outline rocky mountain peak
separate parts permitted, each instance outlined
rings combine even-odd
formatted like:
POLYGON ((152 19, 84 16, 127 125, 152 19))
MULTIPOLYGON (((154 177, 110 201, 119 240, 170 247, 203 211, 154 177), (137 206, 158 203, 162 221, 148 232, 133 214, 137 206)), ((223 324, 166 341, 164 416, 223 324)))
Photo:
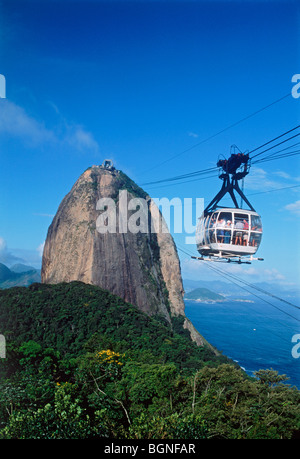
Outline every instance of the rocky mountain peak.
POLYGON ((174 242, 156 205, 149 195, 135 184, 128 176, 112 167, 92 166, 80 176, 70 191, 63 199, 49 228, 44 249, 41 274, 42 282, 52 284, 77 280, 100 286, 119 296, 149 315, 161 315, 171 323, 171 316, 184 316, 185 326, 190 330, 194 340, 201 344, 202 340, 184 314, 183 288, 179 260, 174 242), (163 226, 163 231, 153 230, 158 223, 163 226))

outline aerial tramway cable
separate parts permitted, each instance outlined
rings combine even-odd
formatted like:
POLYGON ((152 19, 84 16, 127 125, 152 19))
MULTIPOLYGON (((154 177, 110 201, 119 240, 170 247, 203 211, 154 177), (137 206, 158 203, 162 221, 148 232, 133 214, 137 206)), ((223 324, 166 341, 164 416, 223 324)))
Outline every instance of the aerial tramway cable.
MULTIPOLYGON (((249 152, 249 154, 250 154, 267 145, 280 138, 297 129, 299 129, 300 125, 297 126, 282 134, 269 141, 258 147, 249 152)), ((252 159, 257 156, 263 153, 264 152, 260 153, 259 153, 253 156, 252 155, 252 159)))
MULTIPOLYGON (((243 284, 248 286, 253 289, 257 290, 259 292, 267 295, 271 297, 287 304, 299 310, 300 310, 300 307, 277 296, 263 289, 239 278, 238 277, 228 273, 224 273, 228 278, 232 278, 234 281, 234 279, 243 284)), ((297 318, 278 307, 267 301, 265 302, 267 302, 277 309, 293 318, 294 319, 300 322, 300 319, 297 318)), ((219 270, 215 267, 209 265, 209 269, 210 268, 217 272, 221 275, 223 274, 223 271, 219 270)), ((257 295, 253 294, 256 296, 261 299, 263 299, 257 295)), ((245 290, 249 292, 249 290, 245 289, 245 290)))
MULTIPOLYGON (((275 305, 269 301, 250 291, 244 287, 235 282, 239 282, 248 286, 254 289, 279 300, 295 308, 300 309, 300 307, 279 297, 274 295, 271 293, 245 281, 231 274, 225 272, 209 264, 208 260, 205 264, 208 268, 212 270, 225 278, 229 279, 233 283, 237 285, 241 288, 265 302, 271 305, 271 306, 297 321, 300 322, 300 319, 299 319, 291 314, 275 305)), ((180 251, 184 253, 191 258, 192 255, 187 252, 179 247, 177 247, 180 251)))
MULTIPOLYGON (((293 156, 300 154, 300 150, 289 151, 300 143, 300 142, 295 143, 279 150, 269 152, 299 136, 300 132, 294 134, 284 139, 283 138, 299 129, 300 125, 296 126, 255 148, 246 154, 232 154, 230 160, 218 161, 217 167, 213 167, 154 181, 148 182, 141 185, 160 185, 169 186, 175 184, 180 184, 208 178, 216 175, 215 172, 220 171, 220 166, 224 171, 219 177, 223 179, 223 187, 204 212, 204 221, 210 219, 219 214, 216 212, 218 201, 229 191, 236 206, 236 209, 224 209, 231 212, 234 217, 239 206, 233 196, 233 188, 238 191, 244 201, 249 205, 250 209, 248 221, 259 217, 243 193, 238 186, 237 181, 246 176, 249 171, 250 163, 255 164, 271 161, 293 156), (232 181, 229 180, 229 174, 232 174, 232 181), (234 158, 242 156, 238 161, 234 158), (275 144, 278 139, 283 139, 275 144), (234 168, 232 161, 236 164, 234 168)), ((208 244, 208 245, 201 247, 201 240, 196 247, 202 256, 201 259, 209 269, 222 276, 257 298, 294 320, 300 322, 298 318, 264 298, 260 294, 267 295, 300 311, 300 307, 278 296, 222 270, 218 269, 216 266, 212 266, 209 262, 211 258, 211 252, 206 253, 207 249, 217 250, 208 244), (202 255, 210 257, 205 260, 202 255), (248 287, 256 292, 250 291, 248 287)), ((221 250, 229 252, 223 256, 223 262, 227 257, 227 261, 236 261, 237 253, 230 252, 231 247, 221 250)), ((180 153, 182 154, 203 143, 228 129, 229 127, 209 137, 180 153)), ((190 258, 192 255, 179 247, 177 248, 190 258)), ((286 97, 286 96, 273 103, 276 103, 286 97)), ((251 236, 252 238, 253 228, 251 228, 251 236)), ((173 157, 172 159, 180 155, 179 154, 173 157)), ((234 124, 235 125, 242 121, 242 120, 234 124)))
MULTIPOLYGON (((176 176, 149 182, 143 183, 142 182, 141 186, 155 185, 158 184, 174 182, 185 180, 185 181, 180 183, 188 183, 192 181, 197 177, 201 177, 199 180, 207 178, 207 174, 211 174, 218 171, 220 167, 213 167, 204 169, 176 176)), ((267 161, 280 159, 291 156, 300 155, 300 150, 296 150, 293 152, 280 153, 287 150, 293 146, 290 146, 283 149, 275 152, 265 157, 255 160, 252 164, 260 163, 267 161)), ((300 132, 296 134, 274 145, 273 145, 251 157, 250 156, 250 160, 259 156, 289 141, 299 136, 300 136, 300 132)), ((253 152, 258 150, 295 130, 300 128, 300 125, 299 125, 283 133, 278 136, 247 153, 249 155, 253 152)), ((294 147, 300 143, 297 143, 293 145, 294 147)))
MULTIPOLYGON (((240 288, 261 300, 265 302, 276 309, 278 308, 270 302, 260 297, 247 289, 243 287, 237 282, 236 282, 231 279, 228 280, 235 285, 240 288)), ((281 324, 284 327, 288 329, 293 331, 294 329, 293 327, 289 326, 290 325, 284 322, 283 322, 277 318, 276 317, 276 322, 281 324)), ((285 338, 281 335, 274 333, 274 331, 269 330, 270 333, 288 343, 290 343, 290 341, 285 338)), ((184 250, 177 246, 178 249, 186 255, 188 259, 190 259, 190 255, 184 250)), ((220 275, 224 277, 226 280, 226 276, 224 276, 224 272, 220 271, 215 268, 215 272, 220 275)), ((251 309, 257 313, 261 313, 261 311, 256 308, 251 307, 251 309)), ((213 269, 212 265, 211 267, 208 262, 207 263, 206 261, 205 266, 213 270, 213 269)), ((232 311, 234 310, 227 306, 226 307, 232 311)), ((282 309, 281 312, 285 312, 282 309)), ((295 319, 293 316, 291 318, 295 319)), ((246 307, 249 308, 249 306, 246 307)))
MULTIPOLYGON (((250 158, 251 160, 256 157, 276 147, 294 138, 299 136, 300 134, 299 132, 298 134, 294 134, 296 135, 290 137, 290 138, 284 140, 273 146, 272 146, 265 150, 255 155, 250 158)), ((299 129, 300 126, 296 127, 299 129)), ((250 155, 250 152, 249 153, 250 155)))
POLYGON ((148 172, 186 153, 208 141, 214 138, 232 128, 245 121, 267 109, 272 106, 276 104, 290 96, 292 96, 290 92, 284 96, 261 108, 232 124, 228 126, 214 134, 193 145, 182 151, 163 161, 153 166, 146 171, 144 172, 148 172))

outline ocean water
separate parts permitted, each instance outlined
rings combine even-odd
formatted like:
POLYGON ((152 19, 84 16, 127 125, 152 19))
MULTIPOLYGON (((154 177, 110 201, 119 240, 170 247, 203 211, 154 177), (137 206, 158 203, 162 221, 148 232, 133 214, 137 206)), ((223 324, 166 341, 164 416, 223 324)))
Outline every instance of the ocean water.
MULTIPOLYGON (((297 342, 292 342, 293 335, 300 335, 300 310, 292 307, 284 303, 272 300, 272 306, 258 299, 250 302, 235 300, 229 300, 219 303, 205 303, 185 300, 185 309, 186 315, 192 322, 197 330, 213 345, 225 355, 238 363, 249 375, 254 376, 253 372, 262 369, 275 369, 280 374, 284 374, 290 379, 286 382, 300 389, 300 348, 296 349, 297 342), (294 347, 294 356, 291 354, 294 347)), ((290 299, 292 303, 300 306, 300 299, 290 299)))

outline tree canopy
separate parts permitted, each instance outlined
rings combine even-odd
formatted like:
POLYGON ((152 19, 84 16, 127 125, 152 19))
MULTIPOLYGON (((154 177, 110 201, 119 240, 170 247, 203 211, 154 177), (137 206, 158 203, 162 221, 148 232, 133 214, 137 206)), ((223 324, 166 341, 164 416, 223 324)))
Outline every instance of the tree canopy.
POLYGON ((294 438, 300 434, 300 392, 286 383, 286 378, 272 370, 261 370, 251 379, 233 362, 222 355, 217 355, 209 347, 197 347, 182 327, 182 319, 176 318, 171 326, 161 317, 149 317, 130 304, 100 288, 78 282, 54 285, 34 284, 26 288, 16 288, 0 291, 0 332, 6 337, 7 359, 0 359, 0 438, 37 439, 74 438, 177 439, 229 438, 294 438))

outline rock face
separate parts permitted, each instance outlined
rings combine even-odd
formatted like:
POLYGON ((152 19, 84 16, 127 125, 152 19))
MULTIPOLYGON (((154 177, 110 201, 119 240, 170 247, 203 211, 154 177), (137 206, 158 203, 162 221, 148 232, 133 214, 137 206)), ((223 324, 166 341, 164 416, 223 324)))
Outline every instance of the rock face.
POLYGON ((100 286, 121 297, 149 315, 162 315, 170 323, 172 316, 184 316, 184 327, 189 329, 194 340, 200 345, 205 342, 184 314, 183 288, 179 260, 173 239, 169 232, 154 232, 153 228, 161 220, 161 215, 152 199, 121 171, 111 170, 94 165, 82 174, 62 201, 48 231, 43 254, 41 277, 43 283, 56 283, 77 280, 100 286))

